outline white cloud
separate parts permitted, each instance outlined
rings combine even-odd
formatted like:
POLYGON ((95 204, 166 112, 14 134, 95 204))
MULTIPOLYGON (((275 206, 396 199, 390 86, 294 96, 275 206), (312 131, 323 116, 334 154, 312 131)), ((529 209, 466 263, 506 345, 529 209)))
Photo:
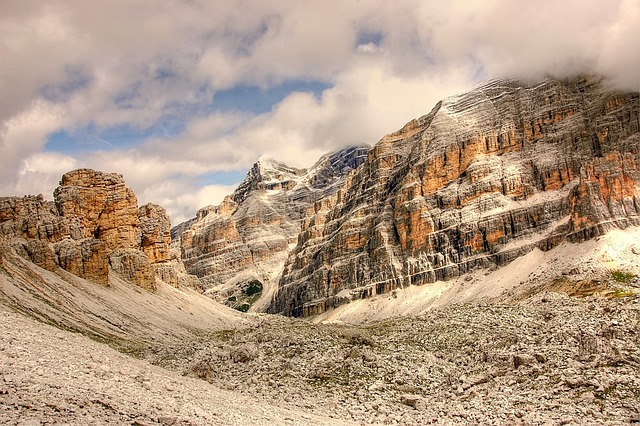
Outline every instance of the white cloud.
POLYGON ((266 155, 304 167, 327 150, 353 143, 372 143, 415 117, 427 113, 440 98, 464 91, 485 78, 509 75, 529 79, 583 72, 603 73, 620 88, 639 90, 639 9, 635 0, 588 1, 582 0, 553 1, 495 0, 476 2, 457 0, 448 2, 413 0, 352 2, 340 0, 317 2, 284 2, 273 0, 225 2, 204 0, 155 2, 151 0, 113 0, 108 2, 11 0, 3 2, 0 29, 0 194, 12 194, 24 190, 48 193, 54 172, 43 152, 48 135, 59 130, 78 131, 90 126, 97 132, 119 125, 143 131, 165 119, 187 122, 183 132, 170 138, 153 137, 127 149, 78 153, 68 152, 58 165, 87 166, 123 173, 128 183, 149 201, 164 200, 177 212, 189 208, 216 189, 201 190, 196 178, 200 173, 247 168, 259 155, 266 155), (320 81, 331 86, 319 96, 293 92, 266 114, 221 113, 210 110, 214 92, 242 85, 255 85, 266 88, 289 80, 320 81), (179 190, 200 195, 179 197, 179 190))
POLYGON ((57 153, 47 152, 37 152, 26 159, 18 173, 18 178, 15 189, 15 194, 43 194, 46 199, 52 199, 53 190, 59 185, 60 178, 63 174, 78 167, 77 161, 73 158, 69 156, 57 153))
MULTIPOLYGON (((36 100, 23 112, 10 118, 0 125, 0 191, 4 194, 18 194, 21 189, 19 182, 21 178, 20 173, 24 172, 27 162, 40 152, 45 144, 47 135, 64 125, 66 120, 63 113, 64 109, 57 105, 40 100, 36 100)), ((30 171, 35 171, 32 167, 30 171)))
POLYGON ((140 191, 136 192, 137 197, 140 205, 149 202, 159 204, 165 208, 170 215, 171 221, 174 225, 195 217, 196 211, 200 208, 210 205, 217 205, 223 200, 225 196, 231 194, 235 188, 233 185, 208 185, 202 186, 191 180, 179 179, 161 181, 152 186, 147 187, 140 191))

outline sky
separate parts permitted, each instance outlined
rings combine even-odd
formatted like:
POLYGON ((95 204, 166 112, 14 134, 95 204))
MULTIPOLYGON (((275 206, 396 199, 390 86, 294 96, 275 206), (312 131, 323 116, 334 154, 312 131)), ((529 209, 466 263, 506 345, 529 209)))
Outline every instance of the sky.
POLYGON ((141 204, 154 201, 167 209, 174 225, 193 216, 200 207, 219 203, 244 177, 253 163, 263 155, 296 167, 309 167, 325 152, 355 144, 374 144, 412 119, 427 114, 439 99, 468 91, 484 80, 506 76, 534 82, 547 76, 564 77, 581 73, 600 73, 613 88, 639 90, 640 17, 638 0, 485 0, 481 1, 401 0, 100 0, 0 0, 0 196, 42 193, 49 200, 63 173, 83 167, 122 174, 141 204))

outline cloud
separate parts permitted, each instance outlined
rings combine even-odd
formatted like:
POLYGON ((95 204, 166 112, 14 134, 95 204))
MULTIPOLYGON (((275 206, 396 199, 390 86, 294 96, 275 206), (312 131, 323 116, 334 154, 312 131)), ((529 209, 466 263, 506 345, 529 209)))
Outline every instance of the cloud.
POLYGON ((64 166, 88 166, 121 173, 144 201, 167 202, 178 217, 221 188, 200 189, 199 174, 248 168, 257 157, 266 155, 304 167, 328 150, 354 143, 373 143, 415 117, 427 113, 439 99, 469 89, 483 79, 509 75, 529 80, 587 72, 603 73, 618 88, 639 90, 639 8, 634 0, 589 1, 581 0, 554 1, 488 0, 482 2, 402 0, 296 2, 241 0, 234 2, 195 0, 188 1, 116 0, 96 4, 78 0, 63 1, 5 0, 0 18, 0 100, 0 190, 3 195, 28 191, 51 193, 55 173, 64 166), (320 82, 328 88, 321 93, 291 93, 265 113, 216 111, 215 93, 241 86, 271 87, 291 81, 320 82), (79 135, 89 128, 96 134, 122 126, 139 135, 140 143, 120 149, 88 148, 56 159, 59 167, 48 167, 53 154, 46 146, 48 135, 61 131, 79 135), (184 123, 181 132, 153 133, 169 121, 184 123), (200 195, 181 196, 179 190, 200 195))
MULTIPOLYGON (((26 162, 30 159, 34 159, 33 155, 40 152, 45 144, 47 135, 64 125, 66 121, 63 113, 65 109, 42 100, 36 100, 23 112, 10 118, 0 125, 0 190, 6 194, 14 194, 21 189, 18 184, 20 174, 27 170, 34 171, 33 166, 30 170, 26 162)), ((45 164, 41 162, 36 163, 40 166, 45 164)))
POLYGON ((170 215, 171 221, 174 225, 195 217, 196 211, 200 208, 210 205, 217 205, 223 200, 225 196, 231 194, 236 187, 232 185, 199 185, 196 181, 188 179, 175 179, 162 181, 155 185, 147 187, 140 191, 136 192, 139 204, 153 202, 164 207, 170 215))
POLYGON ((57 153, 43 152, 39 152, 32 155, 25 160, 22 167, 19 171, 15 191, 19 194, 35 194, 42 193, 48 199, 52 198, 53 189, 58 185, 61 177, 65 173, 78 167, 78 162, 73 158, 69 156, 57 153))

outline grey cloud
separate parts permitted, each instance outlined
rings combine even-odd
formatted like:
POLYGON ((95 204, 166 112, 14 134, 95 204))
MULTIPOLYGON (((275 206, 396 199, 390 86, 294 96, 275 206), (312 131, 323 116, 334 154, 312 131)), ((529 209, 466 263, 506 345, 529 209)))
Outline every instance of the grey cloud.
POLYGON ((588 1, 582 0, 555 1, 487 0, 483 2, 402 0, 287 2, 273 0, 225 2, 219 1, 187 1, 115 0, 107 2, 4 0, 0 17, 0 100, 0 190, 7 194, 35 185, 37 172, 50 177, 55 171, 33 170, 49 134, 62 129, 74 131, 90 124, 99 130, 121 125, 143 130, 167 118, 188 122, 183 133, 167 139, 154 138, 128 150, 74 155, 78 165, 119 168, 141 191, 161 197, 151 186, 168 189, 176 176, 247 167, 260 155, 267 154, 289 162, 312 161, 315 154, 350 143, 372 143, 412 118, 427 112, 439 98, 471 88, 480 79, 508 75, 529 79, 583 72, 604 73, 616 87, 639 90, 639 9, 635 0, 588 1), (241 84, 265 87, 291 79, 324 81, 332 86, 318 98, 308 94, 293 94, 266 114, 237 116, 206 113, 216 91, 241 84), (375 44, 362 44, 363 34, 375 34, 375 44))

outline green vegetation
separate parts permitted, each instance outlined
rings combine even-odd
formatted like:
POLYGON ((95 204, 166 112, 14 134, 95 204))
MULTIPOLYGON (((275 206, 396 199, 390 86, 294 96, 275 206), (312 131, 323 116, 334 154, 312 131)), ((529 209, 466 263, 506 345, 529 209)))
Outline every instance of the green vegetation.
POLYGON ((627 291, 620 289, 616 289, 608 296, 611 298, 616 298, 627 297, 635 295, 636 293, 632 291, 627 291))
POLYGON ((636 275, 632 273, 623 271, 621 270, 612 270, 611 273, 612 278, 617 282, 627 284, 631 283, 632 280, 636 278, 636 275))
POLYGON ((232 308, 242 312, 248 312, 249 308, 259 299, 262 294, 263 288, 263 284, 258 280, 250 280, 239 294, 228 297, 225 303, 232 308))
POLYGON ((245 294, 250 297, 254 295, 259 294, 261 293, 263 289, 263 285, 260 281, 256 280, 253 280, 249 282, 249 286, 245 289, 243 290, 244 294, 245 294))
POLYGON ((216 338, 222 341, 228 341, 235 337, 238 332, 238 330, 232 329, 230 330, 222 330, 213 334, 216 338))
POLYGON ((249 309, 251 305, 250 304, 245 302, 246 303, 244 303, 240 305, 235 307, 236 310, 243 312, 248 312, 249 309))

